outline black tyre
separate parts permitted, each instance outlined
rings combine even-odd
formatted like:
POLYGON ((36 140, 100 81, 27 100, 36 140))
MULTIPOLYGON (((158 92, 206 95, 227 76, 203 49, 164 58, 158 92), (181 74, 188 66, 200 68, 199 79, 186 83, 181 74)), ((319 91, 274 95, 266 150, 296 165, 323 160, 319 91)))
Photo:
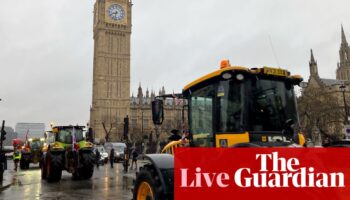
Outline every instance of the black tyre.
POLYGON ((42 179, 46 179, 47 177, 47 170, 45 162, 44 164, 44 160, 43 158, 40 162, 41 173, 41 177, 42 179))
POLYGON ((138 173, 138 174, 135 182, 133 194, 133 200, 160 200, 160 195, 157 189, 157 184, 155 180, 156 177, 153 176, 151 171, 144 169, 138 173))
MULTIPOLYGON (((89 179, 93 176, 94 168, 94 160, 95 162, 94 156, 92 152, 83 152, 81 155, 80 163, 82 164, 82 167, 78 169, 78 176, 82 179, 89 179)), ((74 179, 74 175, 73 173, 73 177, 74 179)))
POLYGON ((49 152, 48 151, 46 158, 46 180, 49 182, 56 182, 60 181, 62 173, 62 156, 60 155, 53 155, 49 152))
POLYGON ((26 169, 26 164, 25 160, 22 160, 21 158, 20 163, 20 168, 21 170, 26 169))

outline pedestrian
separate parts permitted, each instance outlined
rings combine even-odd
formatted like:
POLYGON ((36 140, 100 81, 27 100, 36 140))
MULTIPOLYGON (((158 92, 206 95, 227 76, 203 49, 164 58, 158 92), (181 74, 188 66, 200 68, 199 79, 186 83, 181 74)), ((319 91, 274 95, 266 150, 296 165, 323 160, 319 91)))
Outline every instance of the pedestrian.
POLYGON ((14 149, 13 159, 14 163, 14 169, 16 172, 18 168, 18 164, 21 158, 21 154, 19 148, 18 150, 16 146, 14 149))
POLYGON ((169 142, 173 141, 177 141, 181 139, 181 136, 179 134, 179 130, 175 129, 171 130, 172 135, 168 138, 169 142))
POLYGON ((110 161, 111 168, 113 168, 114 160, 115 156, 114 153, 114 149, 112 146, 112 149, 111 149, 109 157, 110 161))
POLYGON ((101 156, 99 151, 98 150, 97 148, 96 151, 96 158, 95 156, 96 162, 96 166, 98 169, 100 162, 101 156))
POLYGON ((130 171, 133 167, 134 162, 135 164, 135 169, 137 169, 137 161, 138 153, 136 149, 137 148, 134 148, 131 154, 132 156, 132 163, 130 169, 130 171))

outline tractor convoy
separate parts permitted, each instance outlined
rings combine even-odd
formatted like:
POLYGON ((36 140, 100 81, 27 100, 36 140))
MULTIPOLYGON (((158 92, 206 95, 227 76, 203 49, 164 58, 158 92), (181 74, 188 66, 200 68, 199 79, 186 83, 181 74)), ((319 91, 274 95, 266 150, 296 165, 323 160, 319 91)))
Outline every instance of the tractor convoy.
MULTIPOLYGON (((186 138, 182 141, 174 141, 165 146, 161 154, 149 154, 144 157, 147 162, 140 170, 136 178, 133 191, 133 200, 168 200, 174 198, 174 159, 173 155, 174 149, 180 146, 199 147, 280 147, 303 146, 305 140, 298 127, 299 122, 294 91, 294 86, 299 84, 303 80, 299 75, 292 75, 286 69, 265 67, 259 68, 249 68, 238 66, 231 66, 227 59, 221 62, 220 69, 198 79, 185 86, 182 93, 175 96, 182 98, 188 103, 184 106, 183 113, 187 113, 187 119, 182 120, 188 123, 188 129, 185 134, 186 138)), ((153 121, 156 126, 160 126, 164 118, 163 102, 166 97, 174 98, 174 95, 164 95, 158 97, 152 103, 152 111, 153 121)))
MULTIPOLYGON (((144 163, 137 174, 134 182, 133 195, 133 200, 174 200, 174 149, 184 146, 191 147, 219 147, 223 148, 250 147, 288 147, 303 146, 305 142, 303 135, 300 131, 294 86, 302 82, 302 78, 298 75, 291 75, 289 71, 279 68, 264 67, 258 68, 249 68, 238 66, 231 66, 228 60, 222 60, 220 69, 201 77, 185 86, 181 94, 174 94, 158 96, 152 103, 152 118, 156 127, 161 126, 164 119, 163 101, 167 98, 181 98, 187 104, 183 106, 183 122, 187 127, 181 140, 168 143, 160 154, 150 154, 144 155, 144 163)), ((30 163, 40 163, 41 171, 41 177, 49 182, 57 182, 61 180, 63 169, 72 174, 73 179, 90 179, 94 171, 95 157, 93 143, 87 141, 83 134, 84 126, 53 126, 51 131, 46 132, 44 138, 32 138, 25 141, 16 140, 12 141, 17 154, 20 151, 20 169, 27 169, 30 163)))
POLYGON ((44 133, 44 138, 30 138, 25 140, 24 142, 20 139, 14 139, 13 142, 14 151, 15 169, 17 169, 18 162, 22 170, 29 168, 30 163, 37 164, 38 162, 41 169, 41 177, 49 182, 55 182, 60 181, 63 169, 72 174, 73 179, 90 179, 93 175, 95 160, 95 155, 93 152, 93 144, 87 140, 83 133, 84 126, 54 126, 52 130, 44 133))

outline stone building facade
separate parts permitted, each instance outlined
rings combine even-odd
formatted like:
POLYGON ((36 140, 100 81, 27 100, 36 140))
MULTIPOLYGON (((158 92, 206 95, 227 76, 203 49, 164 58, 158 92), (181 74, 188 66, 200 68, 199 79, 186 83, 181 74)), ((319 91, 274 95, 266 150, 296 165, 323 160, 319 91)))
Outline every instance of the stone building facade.
MULTIPOLYGON (((127 115, 129 119, 129 137, 134 141, 143 138, 155 137, 155 128, 152 122, 151 109, 151 101, 157 96, 153 90, 151 93, 147 89, 144 94, 140 84, 136 98, 130 95, 130 41, 132 22, 132 4, 131 0, 96 0, 94 7, 93 37, 94 41, 93 76, 93 85, 92 104, 90 110, 90 120, 89 124, 94 132, 95 138, 105 138, 108 132, 110 141, 118 141, 122 140, 124 129, 124 119, 127 115)), ((179 128, 181 119, 182 107, 177 99, 167 99, 165 102, 165 119, 163 125, 156 131, 161 140, 167 137, 167 133, 173 128, 179 128)), ((164 86, 157 95, 165 94, 164 86)))
MULTIPOLYGON (((311 133, 307 134, 316 142, 320 136, 314 134, 313 132, 318 133, 320 132, 320 123, 324 122, 326 127, 322 127, 327 131, 321 132, 322 140, 326 137, 336 137, 340 138, 344 136, 345 132, 345 128, 344 124, 347 124, 346 111, 350 114, 349 110, 350 100, 350 48, 347 42, 344 30, 342 25, 341 30, 341 43, 339 51, 340 60, 337 65, 336 74, 336 79, 328 79, 320 77, 318 71, 318 64, 315 58, 312 49, 309 64, 310 75, 307 83, 303 89, 302 96, 307 97, 314 103, 316 107, 324 110, 319 110, 319 113, 325 116, 320 116, 318 113, 318 119, 310 122, 301 121, 303 125, 309 123, 314 124, 308 128, 311 133)), ((304 110, 299 114, 303 115, 304 110)), ((314 105, 310 105, 311 108, 314 105)))
MULTIPOLYGON (((167 98, 164 102, 164 112, 165 118, 163 124, 156 130, 152 120, 151 102, 155 99, 156 95, 154 91, 146 90, 145 95, 141 86, 141 84, 138 89, 137 96, 132 95, 130 99, 130 118, 129 116, 130 124, 130 136, 134 141, 137 140, 139 141, 141 138, 145 138, 149 139, 150 135, 155 141, 157 133, 160 141, 165 141, 169 135, 172 129, 182 129, 183 127, 182 119, 183 107, 184 102, 182 100, 173 98, 167 98)), ((164 86, 159 92, 157 96, 166 94, 164 86)))

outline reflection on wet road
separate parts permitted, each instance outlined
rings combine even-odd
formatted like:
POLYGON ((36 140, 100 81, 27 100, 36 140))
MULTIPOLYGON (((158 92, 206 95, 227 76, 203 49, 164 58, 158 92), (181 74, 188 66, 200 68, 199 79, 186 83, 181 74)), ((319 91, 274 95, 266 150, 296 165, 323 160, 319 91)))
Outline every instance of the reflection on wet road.
MULTIPOLYGON (((8 171, 12 176, 12 186, 0 193, 0 199, 52 199, 56 200, 77 199, 97 199, 132 200, 132 195, 131 191, 132 187, 132 177, 136 172, 129 172, 128 174, 124 174, 122 164, 119 163, 114 165, 113 169, 108 165, 98 167, 100 168, 95 168, 93 177, 89 180, 72 180, 72 175, 64 171, 63 170, 61 182, 55 183, 48 183, 44 180, 41 180, 41 174, 39 166, 33 166, 28 170, 24 170, 16 172, 9 170, 8 171)), ((9 164, 9 169, 13 169, 13 165, 9 164)))

